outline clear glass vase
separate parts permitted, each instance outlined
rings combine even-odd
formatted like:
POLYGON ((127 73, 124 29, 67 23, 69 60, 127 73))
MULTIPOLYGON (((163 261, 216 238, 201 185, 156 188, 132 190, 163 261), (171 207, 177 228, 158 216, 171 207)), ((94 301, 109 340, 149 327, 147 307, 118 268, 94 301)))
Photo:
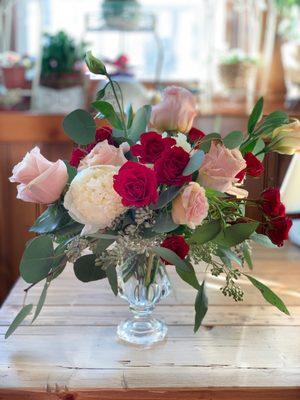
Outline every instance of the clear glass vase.
POLYGON ((133 314, 133 317, 121 322, 118 326, 117 331, 119 338, 127 342, 139 345, 150 345, 165 338, 167 331, 167 327, 164 322, 153 317, 152 314, 157 303, 164 298, 170 293, 171 287, 169 279, 164 265, 158 257, 154 256, 147 256, 144 254, 134 254, 129 256, 123 265, 117 267, 118 281, 118 295, 129 303, 129 307, 133 314))

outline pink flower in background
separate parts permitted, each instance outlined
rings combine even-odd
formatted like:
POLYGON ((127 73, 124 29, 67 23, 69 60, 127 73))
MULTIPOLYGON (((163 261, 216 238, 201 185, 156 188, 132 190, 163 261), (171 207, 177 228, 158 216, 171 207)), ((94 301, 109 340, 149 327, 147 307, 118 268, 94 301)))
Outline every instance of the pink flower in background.
POLYGON ((190 182, 180 194, 176 198, 173 202, 172 209, 172 218, 175 224, 185 224, 192 229, 194 229, 201 224, 204 219, 207 215, 209 206, 205 193, 205 191, 198 183, 194 182, 190 182))
POLYGON ((14 174, 8 179, 12 182, 17 182, 20 184, 17 186, 18 194, 16 197, 24 201, 45 204, 51 204, 59 198, 68 180, 68 174, 66 166, 62 160, 58 160, 55 162, 51 162, 41 155, 39 147, 36 147, 26 154, 23 160, 14 167, 12 173, 14 174))
POLYGON ((196 106, 196 100, 192 93, 186 89, 173 86, 165 89, 162 96, 162 102, 152 107, 152 112, 150 120, 150 125, 154 128, 161 132, 166 131, 178 131, 184 133, 189 132, 192 127, 194 119, 197 113, 196 106))
POLYGON ((247 167, 246 162, 238 149, 229 150, 223 145, 214 141, 211 145, 209 152, 205 155, 204 160, 199 170, 199 175, 198 179, 201 185, 222 192, 227 193, 241 197, 245 197, 249 194, 247 191, 237 187, 234 185, 239 182, 235 175, 247 167))
POLYGON ((119 148, 109 144, 107 139, 103 141, 98 143, 80 162, 78 168, 78 172, 85 168, 93 166, 102 165, 122 166, 127 160, 123 154, 129 151, 130 147, 127 143, 122 143, 119 148))

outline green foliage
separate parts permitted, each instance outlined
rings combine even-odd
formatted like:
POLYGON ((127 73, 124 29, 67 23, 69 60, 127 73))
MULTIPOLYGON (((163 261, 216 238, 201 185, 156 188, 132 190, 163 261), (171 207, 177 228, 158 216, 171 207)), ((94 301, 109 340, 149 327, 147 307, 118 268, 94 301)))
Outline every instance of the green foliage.
POLYGON ((262 96, 257 102, 254 107, 250 115, 248 122, 248 134, 251 135, 254 130, 256 125, 259 121, 261 119, 263 112, 263 110, 264 100, 262 96))
POLYGON ((198 150, 200 151, 195 152, 190 159, 182 174, 183 176, 187 176, 192 174, 199 169, 204 159, 204 153, 202 150, 198 150))
POLYGON ((244 258, 248 266, 252 271, 253 268, 253 262, 251 257, 251 253, 247 242, 244 242, 242 245, 242 249, 244 258))
POLYGON ((167 233, 172 231, 176 229, 179 225, 174 223, 173 219, 171 214, 167 212, 160 212, 156 218, 155 223, 155 224, 152 228, 155 232, 160 233, 167 233))
POLYGON ((271 304, 287 315, 291 315, 290 314, 287 308, 283 302, 272 290, 262 283, 256 279, 246 274, 244 274, 250 281, 261 293, 267 302, 271 304))
POLYGON ((81 257, 75 261, 74 266, 74 271, 75 275, 80 281, 85 282, 89 282, 99 280, 105 278, 106 278, 106 272, 101 269, 100 267, 95 265, 95 261, 96 257, 94 254, 89 254, 81 257))
POLYGON ((93 101, 92 105, 94 108, 102 114, 103 118, 107 119, 112 125, 114 127, 121 130, 123 129, 123 125, 121 120, 111 104, 108 102, 100 100, 98 100, 94 102, 93 101))
POLYGON ((222 142, 222 138, 221 138, 220 134, 216 133, 211 133, 207 135, 204 138, 199 141, 199 147, 206 153, 210 150, 211 142, 214 140, 218 140, 221 142, 222 142))
POLYGON ((105 66, 102 61, 93 56, 92 52, 90 51, 89 50, 86 54, 85 59, 87 65, 90 71, 95 74, 106 75, 107 75, 106 67, 105 66))
POLYGON ((181 187, 177 187, 173 186, 165 190, 160 193, 158 200, 156 204, 150 206, 151 209, 154 210, 162 209, 164 207, 168 204, 178 195, 182 188, 181 187))
POLYGON ((32 318, 32 323, 34 322, 39 315, 45 302, 47 294, 47 291, 49 287, 51 281, 52 280, 48 279, 46 281, 43 289, 38 302, 36 308, 33 319, 32 318))
POLYGON ((63 122, 63 127, 66 133, 74 142, 78 144, 85 145, 92 143, 95 139, 96 125, 94 120, 92 116, 85 110, 77 109, 72 112, 66 116, 63 122))
POLYGON ((111 288, 116 297, 118 293, 118 282, 116 268, 115 264, 109 263, 106 268, 106 274, 111 288))
POLYGON ((194 333, 198 331, 205 316, 207 312, 208 308, 208 301, 205 289, 205 281, 203 281, 198 291, 195 302, 195 314, 194 333))
POLYGON ((270 113, 264 120, 257 130, 255 131, 255 135, 262 134, 264 135, 262 136, 267 136, 273 132, 273 130, 280 126, 289 122, 289 118, 287 114, 285 112, 281 111, 277 111, 270 113))
POLYGON ((266 247, 271 248, 276 248, 278 247, 274 244, 272 242, 269 238, 268 236, 254 232, 255 233, 251 234, 250 239, 257 243, 258 243, 266 247))
POLYGON ((227 248, 222 248, 221 246, 218 250, 219 256, 224 258, 224 257, 230 261, 232 261, 236 263, 240 266, 242 266, 242 261, 236 254, 236 253, 231 250, 227 248))
POLYGON ((56 202, 48 207, 37 219, 34 224, 28 231, 34 232, 39 234, 50 233, 54 232, 59 228, 63 227, 71 221, 71 218, 66 210, 61 203, 56 202))
POLYGON ((250 237, 252 233, 256 230, 259 224, 258 222, 252 222, 248 223, 240 223, 228 226, 222 231, 218 235, 214 240, 218 245, 226 247, 231 247, 236 245, 242 242, 250 237))
POLYGON ((145 132, 146 132, 147 126, 149 122, 151 114, 151 106, 149 105, 145 105, 138 110, 133 118, 130 128, 128 131, 128 138, 134 143, 135 143, 140 139, 140 135, 145 132))
POLYGON ((35 238, 30 241, 26 247, 21 260, 20 267, 20 273, 23 279, 28 283, 35 283, 43 279, 47 276, 51 269, 54 258, 54 252, 53 245, 51 237, 46 235, 42 235, 35 238))
POLYGON ((5 335, 5 339, 6 339, 14 332, 27 316, 31 313, 33 306, 33 304, 28 304, 22 308, 13 321, 10 325, 5 335))
POLYGON ((82 43, 76 44, 74 40, 64 32, 61 31, 53 35, 49 34, 44 34, 44 40, 42 54, 41 76, 44 77, 53 74, 59 75, 72 73, 76 72, 74 66, 79 61, 83 61, 84 57, 86 44, 82 43))
POLYGON ((187 263, 179 257, 176 253, 169 249, 162 247, 153 247, 152 249, 154 253, 161 257, 161 258, 165 260, 171 265, 173 265, 179 269, 185 272, 189 272, 190 271, 190 267, 188 263, 187 263))
POLYGON ((220 232, 221 230, 221 221, 219 220, 213 220, 215 221, 208 222, 196 228, 194 232, 188 240, 189 243, 192 243, 203 244, 214 239, 220 232))
POLYGON ((176 267, 176 271, 177 273, 183 281, 184 281, 197 290, 201 289, 200 288, 200 285, 196 276, 195 271, 192 265, 190 263, 189 266, 190 267, 188 271, 185 271, 176 267))
POLYGON ((76 168, 72 166, 71 166, 69 162, 64 160, 64 162, 66 166, 68 174, 68 182, 66 183, 70 184, 77 174, 77 168, 76 168))
POLYGON ((223 144, 229 149, 233 149, 239 147, 243 141, 243 133, 240 131, 232 131, 224 138, 223 139, 223 144))

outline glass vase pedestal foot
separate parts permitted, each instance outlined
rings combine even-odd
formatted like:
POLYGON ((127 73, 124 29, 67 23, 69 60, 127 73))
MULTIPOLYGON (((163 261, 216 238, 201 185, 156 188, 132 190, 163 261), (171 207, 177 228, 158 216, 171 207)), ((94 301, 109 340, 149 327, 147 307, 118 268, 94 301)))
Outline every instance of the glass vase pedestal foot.
POLYGON ((167 327, 165 323, 157 319, 153 318, 138 318, 134 317, 134 318, 123 321, 118 325, 117 333, 120 339, 133 344, 140 345, 150 345, 156 342, 163 341, 167 333, 167 327))

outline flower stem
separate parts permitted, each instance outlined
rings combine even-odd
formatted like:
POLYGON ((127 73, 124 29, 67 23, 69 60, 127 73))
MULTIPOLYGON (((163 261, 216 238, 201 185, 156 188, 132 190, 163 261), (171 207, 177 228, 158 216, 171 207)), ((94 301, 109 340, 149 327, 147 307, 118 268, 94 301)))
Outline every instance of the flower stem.
POLYGON ((150 284, 151 280, 151 275, 153 263, 154 257, 154 253, 150 253, 149 258, 148 256, 147 268, 145 281, 145 285, 148 286, 150 284))
POLYGON ((111 78, 109 74, 106 75, 109 81, 112 88, 113 93, 117 103, 121 117, 123 128, 125 133, 125 137, 127 137, 127 132, 126 121, 124 113, 123 108, 122 108, 118 98, 117 94, 115 90, 114 83, 111 78))

